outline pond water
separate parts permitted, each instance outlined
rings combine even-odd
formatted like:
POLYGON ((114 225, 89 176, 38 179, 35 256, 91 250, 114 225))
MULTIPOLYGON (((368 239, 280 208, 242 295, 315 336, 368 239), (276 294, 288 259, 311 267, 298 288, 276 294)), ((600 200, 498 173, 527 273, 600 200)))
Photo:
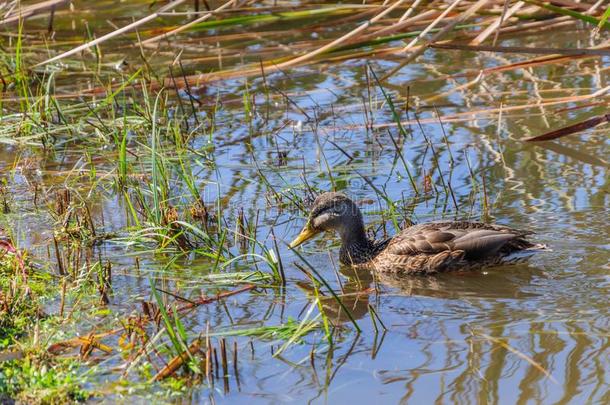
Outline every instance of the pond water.
MULTIPOLYGON (((561 99, 592 94, 608 85, 609 57, 579 58, 522 69, 488 71, 474 84, 479 71, 533 58, 523 55, 430 49, 382 83, 404 123, 402 134, 371 70, 381 77, 399 65, 402 58, 383 55, 312 64, 260 77, 225 79, 193 87, 195 117, 188 119, 191 129, 215 116, 212 136, 207 124, 189 134, 187 156, 204 201, 213 213, 222 212, 221 226, 235 231, 242 212, 261 244, 275 250, 272 229, 286 277, 286 286, 259 287, 197 308, 180 317, 190 339, 207 331, 227 334, 229 377, 185 386, 166 400, 179 402, 276 403, 359 403, 377 400, 383 403, 607 403, 609 380, 610 197, 608 126, 603 126, 551 142, 528 144, 520 140, 606 112, 608 98, 561 99), (288 197, 296 195, 307 200, 307 188, 343 191, 361 204, 369 229, 379 237, 395 233, 397 223, 459 218, 492 221, 535 232, 534 239, 551 247, 525 264, 490 268, 476 272, 395 278, 352 269, 338 264, 338 239, 328 234, 299 248, 300 257, 285 246, 299 233, 306 217, 288 197), (227 332, 315 318, 321 307, 335 328, 331 347, 321 326, 273 357, 286 340, 231 335, 227 332), (324 287, 318 308, 312 282, 298 267, 309 268, 303 259, 329 283, 353 316, 360 333, 324 287), (234 368, 232 354, 234 341, 239 355, 234 368), (393 211, 380 193, 395 204, 393 211), (246 112, 244 93, 252 111, 246 112)), ((217 267, 213 258, 170 250, 160 252, 148 245, 128 242, 134 231, 128 205, 114 184, 118 154, 110 137, 105 145, 94 127, 85 127, 77 137, 59 133, 51 152, 35 144, 0 146, 0 163, 8 179, 6 190, 13 210, 4 219, 43 270, 56 273, 52 234, 56 224, 47 207, 56 191, 69 188, 91 203, 91 214, 98 230, 115 235, 94 247, 94 256, 112 264, 112 288, 107 306, 100 305, 97 313, 83 315, 67 334, 108 331, 121 318, 142 312, 141 301, 153 301, 150 284, 190 299, 240 288, 240 284, 219 286, 204 277, 217 267), (45 202, 34 205, 34 193, 45 202)), ((292 32, 290 23, 258 25, 255 30, 286 32, 241 44, 228 36, 247 33, 252 27, 227 27, 185 35, 175 45, 143 50, 163 72, 180 52, 188 74, 218 70, 218 60, 207 58, 218 41, 226 53, 241 52, 242 61, 253 60, 310 39, 315 30, 292 32)), ((83 41, 84 19, 100 34, 111 30, 106 18, 121 26, 149 11, 111 1, 85 5, 77 0, 74 13, 58 12, 56 16, 56 49, 67 49, 83 41)), ((82 368, 93 388, 118 398, 142 399, 151 393, 137 384, 147 380, 135 371, 123 378, 124 359, 114 353, 82 368), (132 381, 135 387, 129 392, 119 381, 132 381)), ((499 41, 505 46, 588 47, 604 39, 591 40, 588 27, 572 26, 550 35, 545 31, 499 41)), ((101 78, 121 78, 141 66, 138 50, 128 46, 134 37, 123 37, 102 45, 101 78), (127 72, 113 72, 113 64, 126 58, 127 72)), ((55 93, 68 95, 100 86, 76 58, 57 73, 55 93)), ((151 179, 153 169, 149 159, 151 140, 134 132, 128 143, 135 174, 151 179)), ((191 99, 184 89, 177 99, 172 89, 168 106, 178 115, 180 108, 191 109, 191 99)), ((218 272, 255 271, 252 258, 243 257, 218 272)), ((229 232, 226 247, 235 257, 244 251, 229 232)), ((173 173, 174 195, 188 195, 185 185, 173 173)), ((180 216, 187 205, 185 197, 172 200, 180 216)), ((69 96, 61 102, 64 109, 83 100, 69 96)), ((46 22, 34 20, 25 25, 34 32, 46 22)), ((126 91, 136 105, 142 89, 126 91)), ((58 297, 48 303, 51 314, 60 306, 58 297)), ((224 68, 238 65, 241 60, 227 58, 224 68)), ((264 273, 272 271, 260 261, 255 266, 264 273)), ((163 143, 164 153, 171 154, 169 143, 163 143)))

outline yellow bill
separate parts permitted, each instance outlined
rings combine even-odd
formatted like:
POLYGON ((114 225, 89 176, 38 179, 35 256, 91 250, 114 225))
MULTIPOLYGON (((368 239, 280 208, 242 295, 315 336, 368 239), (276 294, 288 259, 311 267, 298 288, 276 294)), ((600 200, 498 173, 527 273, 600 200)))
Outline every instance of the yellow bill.
POLYGON ((297 237, 297 238, 292 241, 289 246, 291 248, 295 248, 305 242, 309 240, 319 233, 319 231, 313 229, 306 225, 297 237))

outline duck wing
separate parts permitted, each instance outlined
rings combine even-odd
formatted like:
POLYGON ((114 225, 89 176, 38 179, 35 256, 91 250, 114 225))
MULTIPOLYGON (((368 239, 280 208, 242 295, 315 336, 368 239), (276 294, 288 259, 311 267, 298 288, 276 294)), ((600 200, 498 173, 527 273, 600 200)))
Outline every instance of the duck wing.
POLYGON ((505 253, 526 248, 531 244, 523 238, 529 233, 499 225, 486 224, 480 222, 456 221, 454 222, 432 222, 409 227, 398 234, 389 242, 386 249, 387 253, 394 255, 436 255, 443 252, 451 252, 460 251, 464 252, 464 258, 468 260, 476 260, 501 253, 505 253))

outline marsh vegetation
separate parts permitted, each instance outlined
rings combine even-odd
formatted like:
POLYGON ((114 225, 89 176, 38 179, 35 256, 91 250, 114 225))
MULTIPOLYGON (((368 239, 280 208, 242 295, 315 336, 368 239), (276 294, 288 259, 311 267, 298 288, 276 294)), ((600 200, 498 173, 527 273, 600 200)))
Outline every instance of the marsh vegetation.
POLYGON ((204 402, 278 402, 347 403, 371 398, 404 403, 608 403, 608 273, 610 267, 608 94, 610 90, 610 5, 605 1, 398 0, 343 3, 232 0, 222 1, 10 1, 0 1, 0 226, 0 402, 53 403, 92 400, 204 402), (382 238, 413 222, 455 218, 491 221, 535 231, 537 240, 553 249, 527 263, 456 274, 398 277, 362 272, 338 264, 336 238, 325 237, 293 251, 286 245, 300 232, 315 194, 329 189, 348 193, 365 213, 371 236, 382 238))

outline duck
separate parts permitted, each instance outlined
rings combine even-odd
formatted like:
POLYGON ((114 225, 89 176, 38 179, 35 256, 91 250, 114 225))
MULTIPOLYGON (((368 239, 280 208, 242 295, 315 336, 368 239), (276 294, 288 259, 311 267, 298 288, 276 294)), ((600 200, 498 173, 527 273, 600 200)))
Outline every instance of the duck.
POLYGON ((547 249, 545 245, 533 242, 527 239, 533 232, 515 229, 504 225, 462 220, 430 222, 408 226, 393 237, 382 240, 372 240, 367 236, 362 213, 356 203, 344 194, 339 192, 325 192, 316 197, 305 225, 300 233, 288 246, 293 249, 324 232, 336 232, 341 239, 340 262, 345 265, 361 267, 385 273, 404 274, 428 274, 477 269, 505 264, 521 262, 535 253, 547 249))

